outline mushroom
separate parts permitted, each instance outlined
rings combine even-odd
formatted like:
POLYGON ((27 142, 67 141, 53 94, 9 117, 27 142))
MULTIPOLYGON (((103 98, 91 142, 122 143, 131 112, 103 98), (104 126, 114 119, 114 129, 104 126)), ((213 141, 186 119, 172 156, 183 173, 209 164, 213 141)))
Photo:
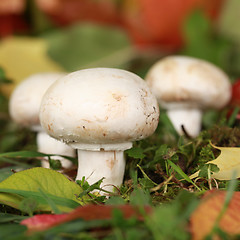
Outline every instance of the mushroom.
POLYGON ((69 74, 55 82, 48 90, 43 98, 40 110, 40 121, 43 128, 53 137, 68 144, 72 147, 78 149, 78 169, 76 180, 82 180, 83 176, 91 185, 104 177, 101 187, 105 190, 112 191, 114 186, 118 186, 122 184, 124 174, 125 166, 124 150, 132 148, 132 142, 136 140, 140 140, 149 136, 154 132, 158 124, 159 112, 157 101, 154 95, 152 94, 144 80, 132 73, 124 70, 108 68, 91 68, 77 71, 69 74))
MULTIPOLYGON (((48 87, 56 81, 56 79, 65 75, 64 73, 39 73, 30 76, 21 82, 15 89, 12 94, 10 98, 9 105, 9 112, 12 119, 18 124, 24 127, 27 127, 36 132, 37 132, 37 141, 38 151, 47 154, 56 154, 70 156, 75 156, 75 150, 65 144, 60 142, 55 139, 50 137, 43 129, 40 124, 39 117, 39 110, 42 98, 48 87)), ((72 165, 71 161, 59 156, 55 156, 51 158, 61 160, 62 166, 66 168, 70 167, 72 165)), ((43 167, 49 168, 49 163, 45 160, 41 162, 43 167)))
POLYGON ((194 137, 198 136, 201 129, 202 111, 207 108, 221 109, 229 102, 231 95, 231 85, 228 76, 220 69, 216 66, 206 61, 190 57, 182 56, 170 56, 164 58, 153 65, 150 69, 146 76, 146 80, 154 95, 156 96, 161 107, 166 109, 167 114, 176 130, 181 135, 187 132, 189 136, 194 137))

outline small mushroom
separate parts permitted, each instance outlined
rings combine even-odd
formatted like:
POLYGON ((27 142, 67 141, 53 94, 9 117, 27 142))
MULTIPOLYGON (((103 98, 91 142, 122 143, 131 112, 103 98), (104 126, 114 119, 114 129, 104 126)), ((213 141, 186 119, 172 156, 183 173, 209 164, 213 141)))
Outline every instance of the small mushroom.
MULTIPOLYGON (((54 83, 58 78, 64 76, 64 73, 38 73, 31 76, 21 82, 15 89, 12 94, 10 98, 9 107, 9 112, 12 119, 18 124, 24 127, 30 128, 37 133, 37 141, 38 151, 48 154, 56 154, 70 156, 75 156, 75 150, 65 144, 60 142, 55 139, 50 137, 43 129, 40 124, 39 117, 39 110, 42 98, 44 94, 50 85, 54 83)), ((51 158, 61 160, 62 166, 66 168, 70 167, 72 165, 71 161, 70 161, 59 156, 51 158)), ((41 162, 43 167, 49 168, 49 163, 45 160, 41 162)))
POLYGON ((95 68, 77 71, 65 76, 54 83, 48 90, 43 98, 40 111, 40 119, 42 127, 53 137, 68 144, 72 147, 78 149, 78 161, 79 165, 76 180, 80 180, 84 177, 91 185, 104 177, 101 187, 106 190, 113 191, 113 186, 118 186, 122 184, 124 174, 125 166, 124 150, 132 148, 132 142, 136 140, 140 140, 149 136, 154 132, 158 124, 159 112, 157 101, 155 97, 150 91, 145 81, 136 75, 127 71, 109 68, 95 68))
POLYGON ((197 137, 201 129, 202 111, 207 108, 221 109, 229 102, 231 95, 231 85, 228 76, 220 69, 216 66, 206 61, 190 57, 182 56, 169 56, 159 61, 152 66, 146 76, 146 80, 152 91, 157 98, 161 107, 167 109, 167 114, 174 126, 177 132, 181 135, 187 133, 192 137, 197 137))

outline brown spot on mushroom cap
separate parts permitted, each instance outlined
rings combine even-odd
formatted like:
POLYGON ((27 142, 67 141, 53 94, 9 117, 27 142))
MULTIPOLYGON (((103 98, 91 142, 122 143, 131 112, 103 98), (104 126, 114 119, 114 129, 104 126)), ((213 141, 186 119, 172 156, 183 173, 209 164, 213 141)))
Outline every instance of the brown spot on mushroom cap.
POLYGON ((48 91, 44 97, 40 112, 41 123, 51 136, 69 143, 73 142, 87 144, 107 144, 128 142, 144 138, 152 134, 157 127, 159 114, 158 104, 155 98, 146 84, 141 78, 136 75, 123 70, 115 69, 86 69, 69 74, 64 78, 56 82, 48 91), (49 132, 46 125, 50 122, 53 122, 54 133, 49 132), (112 78, 113 75, 120 75, 121 79, 112 78), (117 71, 117 74, 112 73, 117 71))
POLYGON ((113 93, 112 95, 115 100, 117 101, 121 101, 121 100, 123 96, 122 95, 113 93))

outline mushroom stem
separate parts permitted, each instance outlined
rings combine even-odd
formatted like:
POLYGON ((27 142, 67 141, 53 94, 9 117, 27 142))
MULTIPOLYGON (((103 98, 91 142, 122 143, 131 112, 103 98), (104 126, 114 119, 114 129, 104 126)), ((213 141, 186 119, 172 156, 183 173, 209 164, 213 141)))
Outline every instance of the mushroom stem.
POLYGON ((167 114, 177 132, 178 132, 179 135, 184 135, 184 133, 182 127, 183 126, 187 133, 192 137, 197 137, 201 129, 202 112, 200 109, 192 108, 188 108, 184 109, 171 109, 167 110, 167 114))
MULTIPOLYGON (((69 156, 75 156, 75 149, 72 148, 66 144, 51 137, 46 133, 43 131, 41 131, 37 133, 37 143, 38 151, 47 154, 55 154, 69 156)), ((51 159, 60 160, 63 168, 68 168, 72 166, 72 162, 69 160, 60 156, 52 156, 51 159)), ((42 164, 42 167, 46 168, 50 168, 49 163, 47 160, 46 162, 47 158, 45 158, 46 160, 43 160, 41 164, 42 164)))
POLYGON ((92 184, 98 181, 104 177, 103 183, 101 185, 102 188, 107 191, 112 191, 114 186, 120 186, 123 180, 125 167, 125 160, 123 151, 96 151, 82 150, 78 149, 78 161, 79 165, 76 180, 81 180, 84 175, 89 184, 92 184))

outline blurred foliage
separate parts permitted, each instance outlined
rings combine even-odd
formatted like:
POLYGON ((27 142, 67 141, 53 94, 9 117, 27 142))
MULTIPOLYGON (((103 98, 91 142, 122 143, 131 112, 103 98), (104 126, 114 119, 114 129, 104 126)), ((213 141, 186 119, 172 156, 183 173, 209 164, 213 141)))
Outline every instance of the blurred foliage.
POLYGON ((226 64, 228 64, 231 51, 232 51, 232 46, 229 41, 222 36, 219 36, 213 29, 211 22, 199 11, 192 14, 188 20, 185 25, 184 32, 185 39, 186 45, 184 49, 182 50, 182 54, 206 60, 211 62, 225 70, 227 70, 226 64))
MULTIPOLYGON (((144 77, 149 68, 155 61, 168 54, 183 54, 207 60, 219 66, 230 76, 233 82, 240 74, 240 31, 238 23, 240 4, 239 0, 228 0, 218 24, 214 25, 207 20, 201 12, 197 11, 186 20, 183 30, 186 43, 183 48, 175 52, 152 50, 137 49, 130 43, 129 39, 121 29, 85 23, 77 23, 69 27, 58 28, 44 15, 37 9, 33 1, 28 1, 26 14, 31 24, 32 30, 28 35, 0 41, 0 115, 0 152, 6 155, 0 155, 0 180, 2 181, 17 171, 39 165, 39 161, 33 153, 26 157, 25 150, 36 151, 35 134, 26 129, 21 128, 11 121, 8 112, 8 99, 6 95, 6 87, 9 83, 9 78, 14 82, 18 82, 30 73, 38 71, 57 70, 73 71, 81 68, 92 67, 115 67, 127 69, 144 77), (4 44, 11 44, 5 50, 5 55, 1 55, 1 49, 4 49, 4 44), (7 153, 18 151, 18 155, 7 155, 7 153)), ((240 147, 239 121, 233 116, 230 123, 227 119, 228 107, 219 112, 210 110, 204 113, 202 131, 198 138, 190 139, 186 136, 178 136, 164 110, 161 109, 161 116, 157 130, 152 136, 145 140, 135 142, 133 148, 125 152, 127 162, 124 183, 120 188, 115 191, 109 199, 91 196, 96 204, 110 204, 129 203, 133 205, 142 205, 146 204, 154 206, 154 214, 150 217, 146 217, 144 222, 123 219, 120 213, 114 214, 111 221, 92 221, 86 222, 82 220, 72 221, 33 236, 25 236, 26 227, 19 225, 19 221, 24 217, 22 212, 5 205, 0 205, 1 218, 0 225, 0 238, 8 240, 17 239, 140 239, 190 239, 188 224, 189 217, 197 205, 199 197, 207 190, 216 185, 208 176, 208 167, 205 163, 217 157, 220 153, 210 145, 210 141, 217 146, 240 147), (202 170, 202 178, 195 181, 189 180, 189 176, 197 170, 202 170)), ((24 213, 34 214, 34 203, 28 199, 20 206, 24 213)), ((82 182, 83 193, 89 196, 93 189, 99 190, 99 184, 91 185, 82 182)), ((77 174, 75 165, 71 170, 63 169, 63 173, 71 179, 77 174)), ((216 181, 219 189, 226 189, 227 181, 216 181)), ((212 174, 216 169, 212 166, 212 174)))
POLYGON ((91 24, 77 24, 65 29, 60 29, 52 31, 44 36, 48 43, 48 50, 49 56, 64 67, 68 71, 75 71, 83 68, 98 67, 120 67, 126 68, 128 63, 133 57, 133 49, 131 48, 129 40, 125 34, 118 28, 98 26, 91 24))
POLYGON ((204 15, 200 12, 196 12, 192 14, 186 22, 184 29, 184 33, 186 45, 180 52, 181 54, 190 56, 206 60, 218 66, 222 69, 234 80, 239 77, 240 73, 240 42, 235 42, 227 36, 220 33, 204 15))

